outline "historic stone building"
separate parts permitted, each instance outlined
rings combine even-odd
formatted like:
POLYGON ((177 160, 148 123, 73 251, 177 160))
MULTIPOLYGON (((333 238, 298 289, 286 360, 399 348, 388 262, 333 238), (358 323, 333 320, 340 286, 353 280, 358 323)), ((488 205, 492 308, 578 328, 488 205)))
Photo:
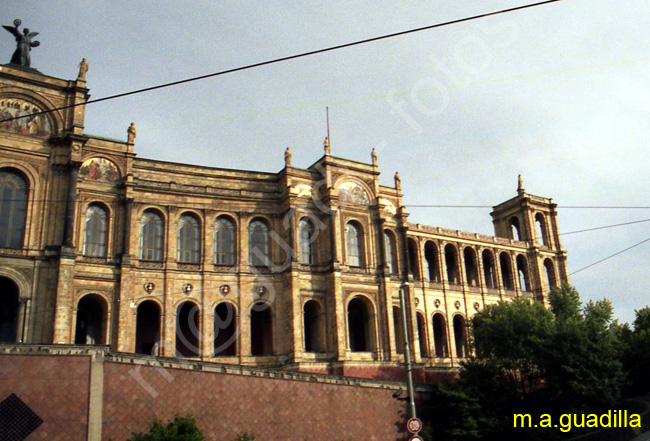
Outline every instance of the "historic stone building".
POLYGON ((493 208, 495 237, 409 223, 397 174, 394 187, 380 186, 377 159, 373 152, 370 164, 333 157, 326 139, 323 156, 307 169, 292 167, 290 151, 285 151, 285 167, 277 173, 233 170, 159 161, 135 156, 135 126, 129 127, 126 142, 84 134, 84 106, 66 107, 84 103, 89 97, 83 65, 75 81, 53 78, 32 69, 3 64, 0 75, 0 341, 49 344, 110 345, 113 350, 254 366, 266 366, 388 379, 403 359, 403 336, 398 291, 405 281, 408 327, 416 366, 432 372, 451 367, 467 354, 467 319, 488 304, 517 297, 530 297, 543 302, 549 289, 569 280, 559 234, 556 207, 552 200, 527 194, 520 184, 515 197, 493 208))

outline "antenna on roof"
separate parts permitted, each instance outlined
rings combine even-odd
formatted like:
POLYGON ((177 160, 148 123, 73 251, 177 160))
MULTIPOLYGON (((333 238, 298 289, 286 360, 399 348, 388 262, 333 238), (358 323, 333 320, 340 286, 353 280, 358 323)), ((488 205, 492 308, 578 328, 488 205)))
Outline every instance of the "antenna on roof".
POLYGON ((329 107, 326 107, 326 115, 327 133, 327 137, 330 142, 330 146, 331 144, 330 130, 329 113, 329 107))

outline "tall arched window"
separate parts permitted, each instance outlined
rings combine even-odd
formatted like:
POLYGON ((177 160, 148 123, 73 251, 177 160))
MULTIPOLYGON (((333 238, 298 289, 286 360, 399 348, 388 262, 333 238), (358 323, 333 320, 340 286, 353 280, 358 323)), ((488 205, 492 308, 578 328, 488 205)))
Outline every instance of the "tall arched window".
POLYGON ((218 265, 235 265, 236 240, 235 226, 232 221, 224 217, 220 217, 216 219, 215 232, 215 263, 218 265))
POLYGON ((193 215, 185 214, 180 217, 178 229, 178 262, 196 264, 200 263, 201 252, 200 251, 201 244, 200 233, 200 226, 198 221, 193 215))
POLYGON ((467 284, 474 287, 478 286, 478 273, 476 261, 476 254, 473 248, 469 247, 464 247, 463 254, 465 266, 465 273, 467 280, 467 284))
POLYGON ((162 217, 154 211, 147 211, 142 215, 140 227, 141 229, 140 235, 141 243, 140 245, 141 251, 140 259, 150 261, 163 261, 163 237, 164 223, 162 217))
POLYGON ((537 242, 545 246, 548 246, 548 241, 546 223, 544 215, 541 213, 537 213, 535 216, 535 220, 537 228, 537 242))
POLYGON ((518 218, 513 216, 509 221, 511 238, 514 240, 518 240, 518 241, 522 240, 522 236, 521 233, 519 220, 518 218))
POLYGON ((546 274, 547 279, 548 291, 552 291, 553 289, 557 288, 557 281, 556 276, 555 267, 551 259, 548 258, 544 260, 544 266, 546 274))
POLYGON ((447 266, 447 279, 448 283, 453 284, 460 284, 459 270, 458 263, 458 256, 457 251, 455 246, 451 244, 447 244, 444 249, 446 268, 447 266))
POLYGON ((25 180, 17 174, 9 171, 4 170, 0 172, 0 247, 16 249, 22 248, 24 230, 27 204, 27 185, 25 180))
POLYGON ((518 255, 516 259, 517 272, 518 276, 519 286, 522 291, 531 291, 531 288, 528 270, 528 264, 526 258, 522 255, 518 255))
POLYGON ((348 265, 354 267, 359 267, 363 266, 363 235, 360 227, 352 222, 346 224, 346 248, 348 265))
POLYGON ((249 256, 250 264, 254 266, 270 266, 269 249, 269 231, 267 226, 262 220, 255 220, 249 224, 249 256))
POLYGON ((504 289, 509 290, 514 290, 514 284, 512 274, 511 260, 507 253, 503 252, 499 256, 499 261, 501 269, 502 278, 502 282, 504 289))
POLYGON ((414 239, 410 238, 407 241, 408 252, 409 266, 410 274, 414 280, 421 280, 419 265, 419 248, 417 243, 414 239))
POLYGON ((93 257, 106 257, 107 253, 107 248, 108 216, 105 209, 97 205, 91 205, 86 209, 85 221, 83 255, 93 257))
POLYGON ((398 272, 397 265, 397 258, 395 238, 392 232, 385 230, 384 233, 384 238, 386 266, 386 271, 390 274, 395 274, 398 272))
POLYGON ((438 259, 438 250, 435 244, 431 241, 427 241, 425 244, 425 258, 428 268, 428 278, 430 282, 440 282, 440 275, 438 259))
POLYGON ((494 261, 494 257, 491 251, 485 249, 482 253, 483 268, 486 287, 492 289, 496 288, 496 278, 494 261))
POLYGON ((453 319, 453 326, 455 342, 456 350, 456 356, 459 358, 464 358, 469 355, 468 350, 467 329, 465 319, 461 315, 456 315, 453 319))
POLYGON ((314 227, 312 222, 306 218, 302 218, 299 223, 299 255, 300 263, 308 265, 315 263, 315 256, 313 242, 315 238, 314 235, 314 227))

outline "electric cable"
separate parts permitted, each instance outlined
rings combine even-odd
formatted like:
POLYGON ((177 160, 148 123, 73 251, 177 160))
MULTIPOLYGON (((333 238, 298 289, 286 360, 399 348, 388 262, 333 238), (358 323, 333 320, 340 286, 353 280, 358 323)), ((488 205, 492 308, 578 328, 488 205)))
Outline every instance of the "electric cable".
POLYGON ((571 276, 589 268, 601 263, 605 261, 621 254, 647 242, 650 241, 650 238, 648 238, 644 240, 620 251, 615 253, 595 262, 584 267, 569 274, 569 276, 571 276))

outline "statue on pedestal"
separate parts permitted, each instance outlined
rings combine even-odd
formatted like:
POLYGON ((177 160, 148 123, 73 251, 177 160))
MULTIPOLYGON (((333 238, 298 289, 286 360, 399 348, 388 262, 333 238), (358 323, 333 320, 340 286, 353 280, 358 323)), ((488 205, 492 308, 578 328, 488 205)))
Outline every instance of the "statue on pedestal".
POLYGON ((30 67, 31 60, 30 55, 31 48, 39 46, 40 42, 31 40, 39 33, 37 32, 30 32, 28 28, 24 28, 22 35, 18 29, 21 24, 21 20, 17 19, 13 21, 14 27, 3 25, 4 28, 15 36, 17 44, 17 48, 12 56, 10 63, 25 67, 30 67))

